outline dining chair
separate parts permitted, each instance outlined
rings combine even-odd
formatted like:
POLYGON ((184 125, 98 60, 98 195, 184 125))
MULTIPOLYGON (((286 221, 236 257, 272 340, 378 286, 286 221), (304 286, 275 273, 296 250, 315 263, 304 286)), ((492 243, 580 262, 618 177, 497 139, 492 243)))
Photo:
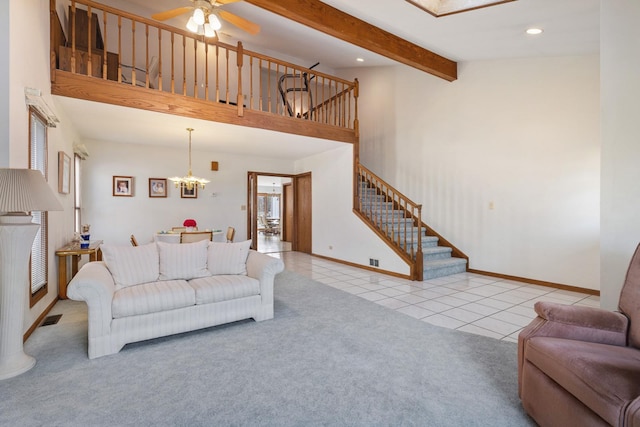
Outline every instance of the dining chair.
POLYGON ((130 237, 130 241, 133 247, 134 246, 138 246, 138 244, 137 240, 133 234, 130 237))
POLYGON ((235 228, 233 227, 228 227, 226 235, 226 238, 227 242, 233 242, 233 241, 235 234, 235 228))
POLYGON ((207 240, 212 241, 213 231, 202 231, 188 232, 184 231, 180 233, 180 243, 188 243, 197 242, 203 240, 207 240))
POLYGON ((186 231, 186 227, 184 226, 179 226, 177 227, 172 227, 172 229, 171 230, 175 232, 176 231, 186 231))

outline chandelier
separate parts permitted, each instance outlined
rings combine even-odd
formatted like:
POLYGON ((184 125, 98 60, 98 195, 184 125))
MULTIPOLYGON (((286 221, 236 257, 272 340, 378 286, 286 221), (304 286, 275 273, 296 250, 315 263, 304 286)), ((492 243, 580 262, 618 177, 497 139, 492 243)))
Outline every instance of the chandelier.
POLYGON ((185 189, 191 190, 199 185, 200 185, 203 190, 205 188, 205 184, 211 182, 205 179, 196 177, 192 175, 191 160, 191 134, 194 129, 192 128, 185 129, 189 132, 189 162, 188 175, 181 177, 172 177, 168 179, 174 183, 176 188, 179 188, 181 185, 187 188, 185 189))
POLYGON ((202 35, 203 33, 205 37, 213 37, 217 34, 214 32, 221 28, 221 23, 216 13, 211 8, 209 2, 200 0, 197 0, 195 8, 193 13, 186 25, 186 28, 190 31, 202 35))

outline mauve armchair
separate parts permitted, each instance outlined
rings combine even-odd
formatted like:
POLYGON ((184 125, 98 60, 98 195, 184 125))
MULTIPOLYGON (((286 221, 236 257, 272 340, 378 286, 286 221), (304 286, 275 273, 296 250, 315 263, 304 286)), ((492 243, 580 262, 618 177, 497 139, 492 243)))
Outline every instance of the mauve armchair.
POLYGON ((617 312, 581 306, 568 306, 547 302, 537 302, 534 307, 538 316, 518 336, 518 390, 525 411, 541 426, 619 426, 640 427, 640 244, 632 258, 621 293, 617 312))

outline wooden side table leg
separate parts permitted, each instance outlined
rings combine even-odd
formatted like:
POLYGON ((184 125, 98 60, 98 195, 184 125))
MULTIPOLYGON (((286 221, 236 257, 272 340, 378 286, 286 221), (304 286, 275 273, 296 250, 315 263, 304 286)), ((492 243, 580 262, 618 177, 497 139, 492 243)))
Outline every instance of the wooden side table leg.
POLYGON ((72 279, 77 274, 78 270, 79 261, 81 256, 79 255, 71 255, 72 259, 72 279))
POLYGON ((67 287, 67 256, 58 256, 58 277, 59 299, 67 299, 66 289, 67 287))

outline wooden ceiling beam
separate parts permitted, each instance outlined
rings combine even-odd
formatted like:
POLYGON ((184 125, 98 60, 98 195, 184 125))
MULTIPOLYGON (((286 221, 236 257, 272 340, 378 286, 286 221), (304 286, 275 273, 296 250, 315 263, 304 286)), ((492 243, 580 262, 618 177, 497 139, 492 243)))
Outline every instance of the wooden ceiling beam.
POLYGON ((412 43, 339 10, 318 0, 245 0, 246 2, 334 37, 431 74, 449 81, 457 80, 457 63, 412 43))

